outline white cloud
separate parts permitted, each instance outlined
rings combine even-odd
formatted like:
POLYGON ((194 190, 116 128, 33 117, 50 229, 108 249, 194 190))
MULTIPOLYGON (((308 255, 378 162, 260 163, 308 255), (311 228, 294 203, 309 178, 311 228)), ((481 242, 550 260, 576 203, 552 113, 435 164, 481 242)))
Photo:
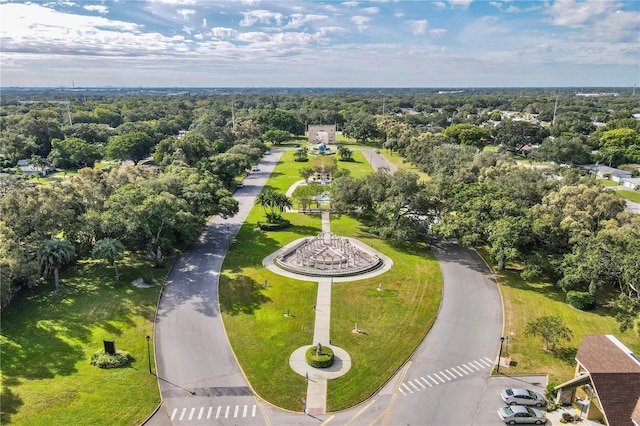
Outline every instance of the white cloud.
POLYGON ((363 32, 367 27, 368 29, 367 23, 371 22, 372 19, 370 17, 360 16, 354 16, 349 19, 356 25, 358 31, 363 32))
POLYGON ((244 16, 242 20, 239 24, 241 26, 251 26, 259 22, 265 24, 270 24, 275 22, 278 25, 280 25, 284 17, 281 13, 264 10, 256 10, 248 12, 242 12, 244 16))
POLYGON ((211 29, 211 31, 212 35, 217 38, 222 39, 226 39, 234 37, 237 33, 236 29, 221 27, 215 27, 211 29))
POLYGON ((357 7, 360 3, 357 1, 346 1, 348 2, 343 2, 342 5, 346 7, 357 7))
POLYGON ((177 5, 181 6, 186 5, 193 5, 197 4, 197 0, 148 0, 149 2, 154 3, 158 3, 172 5, 177 5))
POLYGON ((289 16, 289 21, 284 28, 298 28, 310 22, 312 23, 326 20, 328 17, 327 15, 313 14, 309 14, 305 15, 305 14, 296 13, 289 16))
POLYGON ((586 25, 607 15, 619 7, 617 3, 609 1, 593 0, 589 0, 582 2, 577 2, 573 0, 567 0, 563 1, 557 1, 550 6, 545 12, 550 15, 552 20, 552 24, 560 26, 577 27, 586 25))
POLYGON ((206 18, 203 18, 202 21, 202 26, 203 28, 207 28, 208 26, 208 22, 206 18))
POLYGON ((177 11, 178 15, 182 16, 183 19, 188 20, 191 15, 195 15, 196 11, 191 9, 180 9, 177 11))
POLYGON ((441 37, 447 33, 447 30, 445 29, 439 28, 437 29, 432 29, 428 32, 434 37, 437 38, 441 37))
POLYGON ((406 15, 402 12, 395 12, 394 15, 395 18, 402 18, 406 15))
POLYGON ((106 6, 102 5, 86 5, 82 7, 88 11, 99 12, 97 13, 103 14, 107 14, 109 10, 106 6))
POLYGON ((449 4, 453 7, 457 7, 465 9, 468 8, 473 1, 474 0, 448 0, 449 4))
POLYGON ((421 35, 425 34, 428 26, 428 21, 425 19, 421 20, 411 20, 407 21, 407 23, 411 29, 412 33, 416 35, 421 35))
POLYGON ((362 9, 363 12, 371 14, 375 14, 379 13, 380 9, 377 7, 367 7, 362 9))
POLYGON ((348 31, 347 30, 341 27, 331 26, 329 27, 321 27, 318 31, 319 36, 323 36, 331 34, 338 34, 345 33, 348 31))
POLYGON ((319 29, 318 33, 321 37, 322 36, 333 34, 339 34, 348 32, 345 28, 337 26, 323 26, 319 29))
POLYGON ((447 7, 446 3, 445 3, 442 1, 437 1, 433 3, 433 4, 439 8, 445 8, 447 7))

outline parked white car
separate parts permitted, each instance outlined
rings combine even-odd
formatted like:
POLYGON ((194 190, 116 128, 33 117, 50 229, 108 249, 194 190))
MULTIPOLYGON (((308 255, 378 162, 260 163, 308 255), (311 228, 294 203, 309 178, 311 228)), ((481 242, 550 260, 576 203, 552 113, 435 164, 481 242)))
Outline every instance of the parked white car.
POLYGON ((513 405, 500 408, 497 411, 500 418, 507 424, 513 425, 518 424, 538 424, 538 425, 546 423, 546 419, 544 413, 536 409, 519 405, 513 405))
POLYGON ((502 400, 506 403, 510 405, 534 405, 537 407, 541 407, 546 405, 546 401, 544 397, 540 394, 527 389, 517 389, 506 389, 501 392, 502 400))

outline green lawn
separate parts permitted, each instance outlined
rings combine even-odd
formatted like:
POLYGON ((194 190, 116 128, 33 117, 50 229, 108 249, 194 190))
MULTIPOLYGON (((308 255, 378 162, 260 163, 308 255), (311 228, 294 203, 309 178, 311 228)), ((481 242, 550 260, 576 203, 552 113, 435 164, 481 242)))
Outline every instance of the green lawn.
POLYGON ((352 369, 345 375, 328 383, 328 410, 333 411, 345 409, 368 398, 388 380, 402 365, 421 342, 436 318, 442 295, 442 278, 438 263, 426 245, 419 244, 404 246, 395 246, 367 235, 360 222, 352 217, 332 218, 331 230, 339 235, 355 237, 392 258, 394 262, 393 268, 384 274, 374 278, 350 282, 333 284, 332 296, 331 327, 332 343, 346 350, 352 358, 352 369), (357 320, 359 329, 364 330, 366 334, 351 333, 357 320), (376 290, 382 282, 384 291, 376 290))
MULTIPOLYGON (((262 259, 287 243, 301 237, 316 235, 321 231, 320 216, 294 213, 284 214, 294 225, 285 231, 265 232, 257 230, 256 223, 263 219, 262 208, 253 207, 225 260, 220 280, 220 302, 226 330, 237 357, 256 392, 271 403, 292 410, 300 410, 300 402, 306 393, 307 381, 289 368, 288 360, 294 349, 313 343, 314 311, 310 308, 316 303, 317 283, 298 281, 273 274, 262 267, 262 259), (283 317, 287 308, 291 311, 292 318, 283 317), (262 284, 266 278, 269 284, 266 290, 262 284)), ((329 383, 328 409, 332 411, 350 407, 364 400, 377 390, 404 362, 422 340, 434 321, 441 300, 442 280, 437 262, 425 245, 397 247, 367 235, 361 223, 347 216, 333 216, 331 222, 332 231, 339 235, 356 237, 392 258, 396 264, 392 270, 376 278, 333 285, 331 335, 333 344, 344 348, 352 358, 352 368, 346 375, 329 383), (352 331, 356 321, 366 334, 354 335, 352 331), (382 293, 376 290, 381 281, 386 289, 382 293), (396 339, 399 332, 404 338, 396 339)), ((293 152, 285 152, 268 183, 269 187, 284 191, 296 180, 297 169, 305 164, 292 162, 293 152)), ((354 168, 353 175, 365 173, 367 164, 356 156, 356 163, 339 163, 354 168)))
POLYGON ((616 190, 617 195, 618 194, 627 200, 637 203, 640 203, 640 192, 631 190, 616 190))
POLYGON ((2 312, 1 354, 2 358, 2 424, 33 425, 110 424, 137 425, 151 413, 160 400, 155 376, 149 375, 146 336, 153 334, 153 323, 160 286, 140 290, 129 283, 144 273, 153 275, 162 282, 168 270, 152 269, 147 259, 136 257, 121 261, 121 282, 114 282, 113 269, 98 261, 81 259, 74 268, 62 273, 61 294, 52 293, 52 284, 18 295, 12 304, 2 312), (129 351, 136 359, 129 367, 109 370, 104 370, 91 366, 89 361, 92 354, 103 348, 103 339, 115 341, 116 349, 129 351))
MULTIPOLYGON (((616 294, 603 292, 598 295, 598 308, 592 311, 580 311, 565 303, 565 295, 560 289, 545 281, 527 282, 520 279, 518 270, 513 269, 501 271, 494 270, 503 296, 505 311, 505 335, 515 334, 509 343, 508 351, 517 365, 506 370, 510 374, 527 374, 548 373, 550 381, 560 382, 570 379, 575 372, 575 355, 584 334, 612 334, 636 353, 640 353, 640 342, 630 329, 620 334, 617 322, 610 311, 604 306, 616 294), (545 351, 543 342, 538 337, 525 337, 524 331, 528 322, 540 316, 560 316, 573 333, 573 339, 558 346, 555 350, 545 351)), ((481 254, 487 259, 487 251, 480 249, 481 254)))
MULTIPOLYGON (((267 183, 267 187, 283 192, 287 191, 291 185, 303 179, 299 173, 299 170, 304 167, 309 167, 310 162, 298 162, 294 161, 295 150, 284 151, 278 162, 276 167, 267 183)), ((372 168, 362 153, 353 151, 353 162, 339 160, 339 156, 336 155, 338 167, 349 170, 352 177, 359 177, 373 172, 372 168)))
POLYGON ((620 185, 616 182, 606 179, 598 179, 598 183, 605 187, 613 187, 618 186, 620 185))

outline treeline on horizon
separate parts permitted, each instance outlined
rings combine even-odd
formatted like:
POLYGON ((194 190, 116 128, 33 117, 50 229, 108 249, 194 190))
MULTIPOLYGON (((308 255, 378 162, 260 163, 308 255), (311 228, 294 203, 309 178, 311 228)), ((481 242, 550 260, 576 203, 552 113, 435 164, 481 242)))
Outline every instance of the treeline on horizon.
POLYGON ((524 279, 548 279, 567 291, 580 291, 594 295, 603 288, 616 290, 621 297, 613 301, 623 328, 638 328, 640 265, 640 217, 625 212, 625 201, 577 169, 554 167, 539 170, 518 166, 517 159, 576 165, 594 162, 616 166, 640 162, 640 104, 630 89, 596 97, 576 96, 575 89, 478 89, 442 94, 432 89, 322 89, 321 93, 303 93, 270 92, 162 94, 105 92, 39 91, 32 93, 3 91, 0 124, 0 247, 2 305, 9 303, 16 287, 39 285, 53 269, 45 256, 54 239, 69 242, 59 267, 91 254, 99 240, 119 241, 127 250, 149 254, 156 265, 197 236, 211 214, 233 215, 238 207, 231 195, 237 178, 256 163, 270 144, 279 145, 303 136, 307 124, 334 124, 349 138, 405 158, 430 177, 426 182, 414 173, 400 172, 393 176, 379 172, 358 180, 348 176, 335 180, 335 207, 368 216, 371 232, 395 241, 427 241, 432 236, 455 238, 469 246, 485 245, 499 268, 511 262, 521 265, 524 279), (18 171, 18 160, 29 160, 35 167, 78 171, 64 184, 51 179, 48 184, 36 184, 18 171), (104 159, 113 162, 102 170, 93 166, 104 159), (141 164, 151 155, 156 167, 141 164), (125 159, 136 165, 118 166, 125 159), (524 150, 537 145, 537 151, 524 150))

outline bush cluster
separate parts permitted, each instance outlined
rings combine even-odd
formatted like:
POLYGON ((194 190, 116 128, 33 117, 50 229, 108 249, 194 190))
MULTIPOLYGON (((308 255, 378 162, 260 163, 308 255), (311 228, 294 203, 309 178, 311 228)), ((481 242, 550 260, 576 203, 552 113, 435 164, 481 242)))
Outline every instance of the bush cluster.
POLYGON ((311 366, 315 368, 327 368, 333 365, 334 359, 334 354, 331 348, 327 346, 322 346, 320 355, 316 355, 317 346, 312 346, 306 351, 305 356, 306 362, 311 366))
POLYGON ((282 220, 282 221, 278 223, 264 222, 258 222, 258 227, 263 231, 273 231, 287 228, 291 225, 289 220, 283 219, 282 220))
POLYGON ((584 311, 593 309, 596 305, 596 300, 595 296, 587 292, 573 291, 569 291, 566 296, 566 301, 572 306, 576 308, 584 311))
POLYGON ((90 363, 98 368, 102 368, 106 369, 123 367, 128 365, 135 360, 132 354, 126 351, 117 350, 115 354, 109 354, 101 350, 92 355, 90 363))

